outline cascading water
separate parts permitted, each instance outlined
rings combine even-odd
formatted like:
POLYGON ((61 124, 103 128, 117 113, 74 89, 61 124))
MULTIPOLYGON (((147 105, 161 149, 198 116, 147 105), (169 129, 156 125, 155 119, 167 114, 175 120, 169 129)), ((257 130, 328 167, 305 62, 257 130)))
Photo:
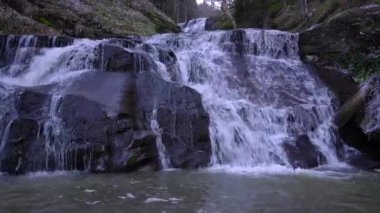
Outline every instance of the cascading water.
POLYGON ((199 19, 194 19, 190 20, 187 22, 179 24, 183 31, 183 32, 188 33, 198 33, 205 30, 205 25, 207 18, 197 18, 199 19))
MULTIPOLYGON (((16 110, 19 106, 12 106, 18 98, 20 92, 14 88, 20 87, 31 88, 46 85, 55 85, 51 91, 51 97, 46 103, 46 107, 48 111, 46 120, 39 124, 40 128, 38 131, 37 139, 42 139, 44 142, 45 156, 43 168, 47 170, 70 170, 82 167, 86 169, 91 161, 91 159, 72 160, 76 163, 69 164, 69 158, 75 158, 78 156, 69 149, 70 143, 65 137, 65 131, 61 119, 58 114, 59 107, 66 90, 69 86, 72 79, 84 73, 95 69, 98 51, 96 49, 102 41, 93 41, 85 39, 77 40, 73 42, 67 41, 60 43, 61 38, 55 37, 39 37, 27 35, 29 36, 8 36, 5 42, 2 46, 2 54, 8 54, 2 57, 4 65, 0 69, 0 81, 4 94, 0 94, 3 102, 0 107, 0 119, 4 120, 8 117, 15 118, 18 116, 16 110), (87 165, 76 165, 80 161, 87 165)), ((9 130, 13 120, 11 120, 3 132, 3 137, 1 145, 3 149, 8 139, 9 130)))
MULTIPOLYGON (((320 163, 339 163, 337 146, 338 141, 332 121, 333 115, 332 96, 313 74, 311 69, 300 61, 298 54, 298 34, 269 30, 258 30, 252 29, 208 32, 204 30, 206 19, 196 19, 182 25, 185 33, 157 35, 149 38, 138 38, 136 42, 110 39, 93 41, 85 39, 65 40, 59 37, 41 38, 30 36, 17 37, 9 36, 1 41, 0 82, 0 94, 3 102, 0 106, 0 116, 5 124, 0 130, 2 141, 6 140, 8 126, 16 116, 13 107, 6 103, 7 97, 17 97, 16 92, 9 88, 14 86, 39 88, 52 87, 49 91, 51 96, 44 107, 49 109, 45 120, 38 125, 43 129, 39 133, 45 144, 45 169, 77 169, 77 161, 82 163, 84 168, 90 168, 92 154, 85 159, 78 159, 65 135, 67 130, 63 128, 59 112, 62 97, 66 94, 74 80, 89 72, 106 72, 105 53, 100 51, 103 45, 116 45, 131 54, 124 60, 132 60, 133 64, 125 68, 138 72, 145 71, 153 72, 164 80, 178 83, 193 88, 202 95, 203 105, 210 117, 210 130, 212 146, 211 164, 215 166, 250 167, 277 165, 291 165, 285 145, 306 136, 322 155, 323 159, 320 163)), ((158 121, 156 108, 150 112, 150 129, 156 137, 156 147, 162 169, 169 168, 172 163, 167 155, 165 144, 158 121)), ((98 150, 106 149, 99 145, 98 150)), ((88 98, 96 99, 96 95, 88 98)))
POLYGON ((276 164, 289 164, 288 158, 284 149, 284 142, 297 140, 297 135, 306 134, 330 164, 339 162, 336 147, 337 139, 332 121, 333 115, 332 96, 329 92, 318 80, 307 66, 300 61, 298 54, 298 35, 290 33, 271 30, 258 30, 252 29, 229 31, 204 32, 196 23, 192 29, 190 24, 184 28, 187 33, 158 35, 149 39, 147 43, 163 46, 169 45, 176 54, 179 66, 178 72, 180 83, 192 87, 203 95, 203 103, 211 118, 212 164, 240 167, 247 167, 266 166, 276 164))
POLYGON ((155 133, 156 137, 156 144, 159 158, 160 162, 161 169, 167 169, 171 167, 170 163, 170 159, 167 156, 166 148, 165 147, 162 141, 162 135, 159 124, 157 120, 157 111, 155 108, 152 113, 151 124, 151 128, 154 133, 155 133))

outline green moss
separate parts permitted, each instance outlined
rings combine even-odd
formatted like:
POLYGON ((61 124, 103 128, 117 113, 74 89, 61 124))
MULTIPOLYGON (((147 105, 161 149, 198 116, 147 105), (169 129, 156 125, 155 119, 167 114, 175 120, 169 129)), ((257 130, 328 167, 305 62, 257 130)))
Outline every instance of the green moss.
POLYGON ((269 5, 269 13, 271 17, 273 17, 279 13, 283 7, 283 2, 281 1, 274 1, 276 2, 271 2, 269 5))
POLYGON ((337 64, 343 68, 350 70, 353 75, 355 80, 359 82, 365 81, 365 80, 369 79, 372 75, 380 73, 380 57, 371 57, 363 53, 355 53, 357 54, 347 55, 337 55, 331 54, 328 56, 330 60, 337 64))
POLYGON ((54 24, 49 20, 45 17, 41 16, 37 18, 37 21, 41 23, 50 27, 54 27, 54 24))
POLYGON ((158 33, 164 33, 170 31, 178 32, 180 30, 176 28, 170 23, 169 23, 165 20, 161 18, 158 14, 150 12, 144 12, 144 16, 145 15, 154 23, 155 27, 155 31, 158 33))
POLYGON ((234 28, 233 25, 233 24, 230 19, 226 17, 227 16, 223 14, 223 15, 217 17, 216 22, 217 29, 224 30, 229 30, 234 28))

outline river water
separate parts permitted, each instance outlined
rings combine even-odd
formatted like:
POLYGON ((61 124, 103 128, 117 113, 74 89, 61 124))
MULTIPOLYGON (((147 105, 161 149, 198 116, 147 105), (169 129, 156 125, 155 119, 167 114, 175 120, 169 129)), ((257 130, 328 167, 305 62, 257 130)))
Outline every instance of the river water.
MULTIPOLYGON (((0 175, 0 213, 35 212, 236 212, 380 212, 380 173, 359 172, 343 166, 344 152, 332 121, 334 113, 333 95, 299 58, 298 34, 269 30, 246 29, 242 30, 204 32, 204 18, 187 23, 183 34, 164 34, 142 39, 133 47, 122 47, 127 50, 144 55, 152 61, 152 70, 163 79, 193 88, 202 94, 203 105, 210 116, 210 135, 212 150, 210 167, 206 170, 190 171, 177 170, 154 172, 140 172, 125 174, 90 174, 77 172, 31 173, 19 177, 0 175), (313 170, 291 170, 298 165, 285 150, 287 143, 296 142, 300 135, 307 139, 317 154, 311 167, 320 166, 313 170), (169 60, 161 60, 159 52, 169 48, 169 60)), ((96 66, 98 48, 104 44, 114 44, 115 40, 99 40, 77 39, 60 47, 52 38, 52 48, 37 48, 38 38, 31 36, 22 36, 17 47, 13 51, 9 48, 15 39, 10 35, 4 41, 3 52, 12 59, 1 71, 0 81, 4 84, 4 93, 0 103, 0 118, 5 119, 1 132, 0 156, 5 154, 4 148, 8 138, 10 126, 18 114, 12 105, 5 101, 18 97, 9 85, 15 85, 20 87, 56 85, 51 101, 42 107, 48 108, 48 119, 42 126, 46 131, 41 131, 45 144, 46 166, 38 164, 35 168, 50 169, 49 158, 54 164, 55 169, 78 169, 77 163, 68 164, 65 157, 67 152, 64 141, 69 141, 57 113, 59 103, 69 81, 86 72, 104 72, 103 67, 96 66)), ((171 168, 161 134, 154 110, 150 127, 157 136, 157 149, 162 169, 171 168)), ((23 159, 18 156, 18 161, 14 170, 17 173, 23 159)), ((302 150, 296 153, 307 156, 302 150)))
POLYGON ((301 170, 291 171, 276 168, 272 170, 268 169, 264 172, 234 173, 208 170, 192 171, 178 171, 140 172, 128 174, 112 174, 100 175, 77 173, 34 173, 24 176, 16 177, 4 176, 0 177, 0 212, 108 212, 378 212, 380 205, 378 198, 380 194, 380 174, 348 171, 313 171, 301 170))

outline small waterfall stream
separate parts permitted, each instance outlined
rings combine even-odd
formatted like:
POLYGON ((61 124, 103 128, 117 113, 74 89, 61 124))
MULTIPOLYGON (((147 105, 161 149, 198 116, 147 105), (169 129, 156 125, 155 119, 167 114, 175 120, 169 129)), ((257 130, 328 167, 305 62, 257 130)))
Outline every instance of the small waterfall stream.
POLYGON ((155 133, 156 137, 156 145, 160 162, 160 165, 161 169, 167 169, 171 168, 170 159, 168 158, 165 146, 162 141, 162 135, 161 130, 159 124, 157 120, 157 109, 153 109, 152 117, 151 122, 151 128, 154 133, 155 133))

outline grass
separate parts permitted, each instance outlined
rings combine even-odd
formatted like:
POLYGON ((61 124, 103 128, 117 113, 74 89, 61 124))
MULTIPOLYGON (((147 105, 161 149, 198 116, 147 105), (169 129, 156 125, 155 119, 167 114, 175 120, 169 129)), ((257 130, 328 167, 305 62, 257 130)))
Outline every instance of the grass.
POLYGON ((37 18, 37 21, 41 23, 50 27, 53 27, 54 29, 54 24, 49 20, 45 17, 41 16, 37 18))
POLYGON ((345 55, 330 55, 329 58, 333 61, 338 64, 343 68, 350 70, 353 75, 355 80, 358 82, 362 82, 368 79, 375 74, 380 74, 380 57, 369 57, 368 55, 361 53, 355 53, 357 54, 345 55))

